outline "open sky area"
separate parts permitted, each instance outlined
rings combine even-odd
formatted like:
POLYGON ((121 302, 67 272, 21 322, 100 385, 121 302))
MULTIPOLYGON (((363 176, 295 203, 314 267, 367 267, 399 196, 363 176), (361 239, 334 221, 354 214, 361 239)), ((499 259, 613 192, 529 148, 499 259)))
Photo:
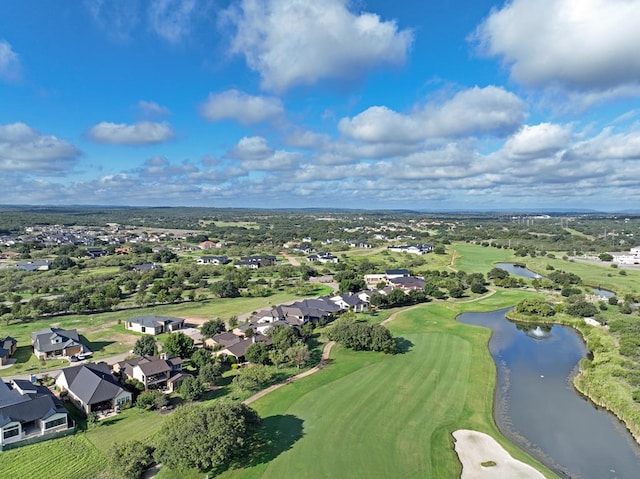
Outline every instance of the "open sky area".
POLYGON ((416 210, 550 208, 583 208, 604 211, 640 210, 640 0, 319 0, 99 0, 49 1, 25 0, 0 2, 0 203, 11 204, 254 207, 407 208, 416 210))

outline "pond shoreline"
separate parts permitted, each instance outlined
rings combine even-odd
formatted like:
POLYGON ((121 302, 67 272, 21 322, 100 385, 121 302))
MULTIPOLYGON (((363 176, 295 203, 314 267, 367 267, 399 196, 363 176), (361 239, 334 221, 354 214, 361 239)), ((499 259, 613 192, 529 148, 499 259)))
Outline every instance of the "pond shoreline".
MULTIPOLYGON (((612 405, 612 399, 604 397, 598 398, 589 393, 580 382, 581 380, 589 381, 585 371, 581 365, 585 358, 577 364, 577 372, 573 376, 571 382, 576 392, 581 396, 587 399, 595 406, 609 412, 615 416, 631 435, 640 447, 640 425, 631 422, 625 418, 623 414, 615 409, 612 405)), ((585 346, 590 353, 594 354, 592 350, 589 348, 587 336, 579 324, 561 320, 555 321, 543 318, 537 316, 527 317, 523 315, 514 314, 513 308, 504 315, 507 319, 516 323, 523 323, 548 324, 569 327, 578 332, 585 346)), ((587 327, 586 323, 583 327, 587 327)))

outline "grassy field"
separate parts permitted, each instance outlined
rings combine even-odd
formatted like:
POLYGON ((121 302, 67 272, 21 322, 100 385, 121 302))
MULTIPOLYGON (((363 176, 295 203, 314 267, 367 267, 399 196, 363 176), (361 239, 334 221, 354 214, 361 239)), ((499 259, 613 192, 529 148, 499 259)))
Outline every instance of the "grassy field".
POLYGON ((514 304, 523 294, 516 292, 500 292, 478 303, 442 303, 427 305, 404 313, 389 326, 393 332, 411 344, 408 351, 394 356, 338 349, 332 355, 335 362, 320 373, 280 389, 253 404, 264 419, 265 448, 263 460, 244 468, 227 471, 219 477, 233 479, 297 477, 301 478, 418 477, 457 478, 460 473, 460 465, 453 450, 452 431, 461 428, 470 428, 491 434, 515 456, 535 465, 550 477, 556 477, 505 440, 497 430, 492 419, 493 392, 495 380, 495 368, 487 348, 489 330, 456 323, 454 318, 461 311, 495 309, 514 304))
POLYGON ((107 460, 95 446, 88 440, 86 435, 81 432, 75 435, 48 441, 34 445, 22 447, 0 453, 0 468, 3 477, 15 479, 30 478, 65 479, 90 479, 98 477, 99 473, 107 467, 107 460))

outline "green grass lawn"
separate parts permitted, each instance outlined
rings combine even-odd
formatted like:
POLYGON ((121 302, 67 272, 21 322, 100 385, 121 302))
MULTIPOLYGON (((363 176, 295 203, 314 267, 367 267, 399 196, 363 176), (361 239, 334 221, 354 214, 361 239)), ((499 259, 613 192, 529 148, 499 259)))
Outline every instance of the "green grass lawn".
POLYGON ((454 318, 459 312, 496 309, 514 304, 522 297, 523 292, 499 292, 481 303, 434 303, 404 313, 389 326, 394 333, 413 344, 406 353, 390 356, 374 353, 348 351, 338 347, 332 355, 333 363, 320 373, 278 390, 252 404, 264 419, 263 433, 269 446, 263 452, 264 460, 243 468, 226 471, 220 477, 229 479, 294 477, 298 478, 407 477, 457 478, 460 473, 460 465, 453 449, 452 431, 461 428, 470 428, 491 434, 515 456, 535 465, 550 477, 556 477, 503 438, 494 425, 492 414, 495 367, 487 348, 489 330, 457 323, 454 318))
POLYGON ((90 442, 85 434, 79 432, 75 435, 48 441, 3 452, 0 452, 0 469, 2 473, 2 477, 15 479, 28 478, 69 479, 95 479, 107 465, 107 460, 95 446, 90 442))

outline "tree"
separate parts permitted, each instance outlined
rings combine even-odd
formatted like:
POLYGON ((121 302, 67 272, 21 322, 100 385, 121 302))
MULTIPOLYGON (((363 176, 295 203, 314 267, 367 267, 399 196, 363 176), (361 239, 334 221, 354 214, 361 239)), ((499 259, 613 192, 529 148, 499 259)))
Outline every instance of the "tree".
POLYGON ((182 333, 178 332, 176 333, 172 333, 167 339, 164 346, 164 351, 169 356, 178 356, 182 358, 189 358, 194 352, 193 340, 189 337, 182 333))
POLYGON ((309 349, 307 345, 302 343, 298 343, 286 350, 286 356, 299 368, 304 364, 309 361, 310 357, 310 353, 309 349))
POLYGON ((565 310, 568 315, 579 317, 591 317, 596 315, 598 311, 595 305, 583 299, 579 299, 574 302, 567 305, 565 310))
POLYGON ((206 322, 202 325, 201 330, 202 335, 206 338, 210 338, 217 334, 225 331, 226 329, 224 321, 220 318, 216 318, 206 322))
POLYGON ((350 292, 355 293, 366 289, 366 285, 363 279, 344 279, 339 282, 339 293, 346 293, 350 292))
POLYGON ((608 262, 613 261, 613 257, 611 254, 607 253, 603 253, 599 255, 599 259, 602 261, 608 262))
POLYGON ((199 371, 198 378, 204 383, 211 385, 217 384, 222 376, 223 369, 221 364, 216 361, 211 361, 203 366, 199 371))
POLYGON ((136 401, 136 406, 141 409, 147 409, 149 410, 160 409, 168 404, 168 400, 167 396, 160 391, 152 390, 140 393, 136 401))
POLYGON ((263 342, 258 342, 252 344, 248 347, 244 357, 250 362, 256 364, 266 364, 269 360, 269 348, 267 344, 263 342))
POLYGON ((405 294, 402 290, 398 288, 393 288, 388 294, 386 298, 387 302, 390 306, 396 306, 405 303, 407 299, 405 294))
POLYGON ((487 273, 487 277, 492 280, 499 279, 505 279, 510 275, 507 271, 500 268, 496 268, 494 267, 487 273))
POLYGON ((240 295, 238 288, 232 281, 223 279, 212 284, 210 288, 211 292, 217 296, 221 298, 229 298, 241 296, 240 295))
POLYGON ((272 380, 273 375, 271 370, 268 366, 260 365, 253 365, 253 366, 241 369, 239 373, 233 378, 232 385, 238 396, 246 392, 250 392, 258 389, 267 383, 272 380))
POLYGON ((271 339, 273 344, 274 348, 282 351, 286 351, 290 347, 297 343, 297 337, 295 333, 292 328, 285 326, 281 325, 277 325, 268 329, 267 334, 271 339))
POLYGON ((280 365, 286 362, 287 357, 284 351, 277 349, 273 349, 269 351, 269 358, 272 364, 276 366, 277 370, 278 369, 280 365))
POLYGON ((136 440, 132 440, 114 444, 109 453, 109 462, 111 475, 121 479, 139 479, 143 472, 153 464, 153 447, 136 440))
POLYGON ((156 342, 154 337, 150 335, 146 335, 139 338, 135 343, 133 349, 133 353, 137 355, 144 356, 152 356, 156 354, 156 342))
POLYGON ((213 359, 209 350, 202 348, 203 349, 198 349, 193 353, 191 357, 191 361, 199 370, 203 368, 206 364, 213 362, 213 359))
POLYGON ((205 390, 204 386, 200 380, 194 376, 188 375, 183 381, 179 388, 179 393, 186 399, 191 401, 199 399, 201 397, 205 390))
POLYGON ((194 468, 204 472, 227 465, 233 460, 244 456, 250 447, 260 424, 260 418, 254 410, 241 403, 219 400, 205 407, 198 405, 187 405, 179 408, 165 419, 157 437, 155 459, 170 468, 176 470, 194 468))

